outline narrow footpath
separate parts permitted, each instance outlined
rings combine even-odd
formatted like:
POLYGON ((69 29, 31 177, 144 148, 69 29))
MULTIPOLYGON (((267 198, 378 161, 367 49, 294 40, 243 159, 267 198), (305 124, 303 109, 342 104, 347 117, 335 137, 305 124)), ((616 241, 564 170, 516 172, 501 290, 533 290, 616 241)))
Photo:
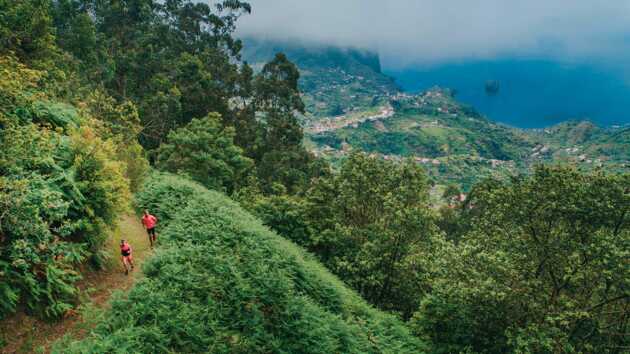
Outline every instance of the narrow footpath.
POLYGON ((26 353, 39 352, 40 348, 47 353, 53 343, 67 334, 77 338, 83 337, 90 328, 90 322, 83 316, 88 316, 94 309, 98 310, 106 307, 113 292, 119 290, 124 291, 129 289, 140 275, 142 262, 150 253, 149 240, 139 218, 134 215, 126 215, 121 218, 108 247, 110 260, 105 270, 99 271, 87 271, 83 273, 83 279, 79 282, 80 298, 83 302, 81 306, 89 310, 68 313, 66 317, 56 322, 49 322, 19 313, 0 322, 0 332, 5 342, 3 347, 0 347, 0 353, 26 353), (120 259, 118 246, 121 239, 126 239, 132 245, 135 266, 135 270, 127 276, 124 274, 120 259))

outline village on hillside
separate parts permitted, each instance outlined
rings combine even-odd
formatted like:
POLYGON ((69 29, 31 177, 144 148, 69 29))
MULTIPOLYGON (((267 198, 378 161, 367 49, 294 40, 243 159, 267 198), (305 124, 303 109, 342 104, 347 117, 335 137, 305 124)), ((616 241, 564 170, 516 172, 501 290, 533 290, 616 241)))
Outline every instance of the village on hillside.
POLYGON ((420 94, 411 94, 400 92, 392 93, 379 99, 387 103, 380 106, 362 110, 356 107, 340 115, 313 120, 306 123, 304 127, 307 137, 313 139, 330 134, 341 139, 340 144, 331 144, 322 139, 311 140, 310 149, 316 156, 323 157, 333 162, 340 161, 351 152, 359 148, 343 138, 352 131, 371 129, 369 134, 389 134, 392 125, 396 127, 403 123, 405 129, 418 129, 429 134, 441 134, 436 136, 448 142, 462 138, 450 133, 466 128, 472 134, 480 134, 480 129, 490 129, 496 131, 513 132, 530 147, 522 146, 520 155, 516 158, 506 159, 484 156, 471 147, 470 153, 453 152, 446 146, 440 154, 392 153, 370 149, 364 150, 372 157, 392 161, 411 160, 425 168, 430 175, 454 179, 467 175, 484 176, 488 175, 505 176, 514 174, 536 163, 554 161, 564 161, 590 168, 602 167, 607 161, 605 156, 594 155, 584 146, 578 143, 572 144, 557 142, 550 138, 555 133, 547 128, 543 133, 535 131, 538 135, 490 121, 454 100, 452 91, 436 87, 420 94), (343 135, 335 133, 344 130, 343 135))

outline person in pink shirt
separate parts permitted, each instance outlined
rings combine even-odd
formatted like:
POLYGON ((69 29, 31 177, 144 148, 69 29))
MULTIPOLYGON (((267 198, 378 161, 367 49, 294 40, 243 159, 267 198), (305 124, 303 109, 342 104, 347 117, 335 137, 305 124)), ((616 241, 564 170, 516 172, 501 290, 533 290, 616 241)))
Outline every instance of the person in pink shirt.
POLYGON ((142 223, 147 231, 151 247, 152 249, 156 240, 156 236, 155 227, 158 221, 158 219, 154 216, 149 213, 146 209, 142 218, 142 223))
POLYGON ((121 252, 122 262, 125 269, 125 274, 128 275, 130 267, 133 270, 134 267, 132 255, 132 249, 128 242, 127 241, 123 239, 120 244, 120 248, 121 252))

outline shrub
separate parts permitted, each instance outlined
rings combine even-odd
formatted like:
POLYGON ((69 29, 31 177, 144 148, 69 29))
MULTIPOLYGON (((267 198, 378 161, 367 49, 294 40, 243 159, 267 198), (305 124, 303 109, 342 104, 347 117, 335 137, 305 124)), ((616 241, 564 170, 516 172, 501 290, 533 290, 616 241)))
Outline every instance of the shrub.
POLYGON ((0 290, 5 294, 0 301, 0 317, 15 310, 19 303, 25 304, 29 311, 47 317, 58 317, 72 306, 76 292, 73 284, 80 277, 76 271, 77 265, 88 257, 97 266, 102 264, 101 248, 107 234, 108 226, 113 224, 120 212, 124 210, 129 194, 127 181, 122 174, 122 166, 117 162, 109 159, 114 150, 111 144, 98 138, 89 127, 81 127, 66 136, 29 124, 25 126, 15 126, 5 129, 0 139, 0 285, 0 290))
POLYGON ((128 181, 123 175, 124 165, 115 159, 116 153, 114 144, 95 129, 93 120, 81 114, 75 107, 51 98, 39 83, 44 73, 28 69, 10 56, 0 56, 0 72, 8 74, 0 83, 0 318, 15 311, 18 306, 24 306, 28 312, 45 317, 58 317, 73 306, 77 292, 74 284, 79 278, 77 266, 88 258, 96 265, 102 264, 102 247, 109 225, 113 224, 129 198, 128 181))
POLYGON ((221 118, 217 113, 212 113, 203 119, 194 119, 186 126, 170 132, 166 143, 162 144, 158 150, 157 166, 165 171, 185 173, 208 188, 222 191, 226 190, 231 192, 238 188, 238 181, 242 180, 246 173, 253 165, 252 161, 244 156, 242 150, 233 143, 235 132, 232 127, 222 127, 221 118))
POLYGON ((162 221, 161 239, 164 244, 144 266, 145 278, 135 285, 126 298, 121 297, 113 302, 111 311, 88 339, 68 345, 58 344, 56 351, 61 352, 107 352, 111 351, 142 352, 302 353, 388 353, 423 352, 423 346, 398 319, 375 310, 300 248, 271 232, 227 197, 171 175, 153 175, 138 198, 139 207, 150 207, 162 221))

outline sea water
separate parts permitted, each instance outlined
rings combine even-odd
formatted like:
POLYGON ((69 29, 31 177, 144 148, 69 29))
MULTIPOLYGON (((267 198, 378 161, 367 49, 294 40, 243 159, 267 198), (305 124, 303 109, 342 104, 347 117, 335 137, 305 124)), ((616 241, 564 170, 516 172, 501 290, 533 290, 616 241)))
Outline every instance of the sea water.
POLYGON ((468 61, 436 65, 417 66, 401 70, 385 68, 385 73, 393 77, 405 91, 414 92, 422 91, 434 86, 438 86, 455 89, 457 100, 470 105, 489 118, 514 126, 526 128, 535 128, 548 126, 570 119, 588 119, 602 126, 622 125, 630 123, 630 81, 624 66, 604 63, 575 62, 571 63, 549 60, 517 59, 497 59, 468 61))

